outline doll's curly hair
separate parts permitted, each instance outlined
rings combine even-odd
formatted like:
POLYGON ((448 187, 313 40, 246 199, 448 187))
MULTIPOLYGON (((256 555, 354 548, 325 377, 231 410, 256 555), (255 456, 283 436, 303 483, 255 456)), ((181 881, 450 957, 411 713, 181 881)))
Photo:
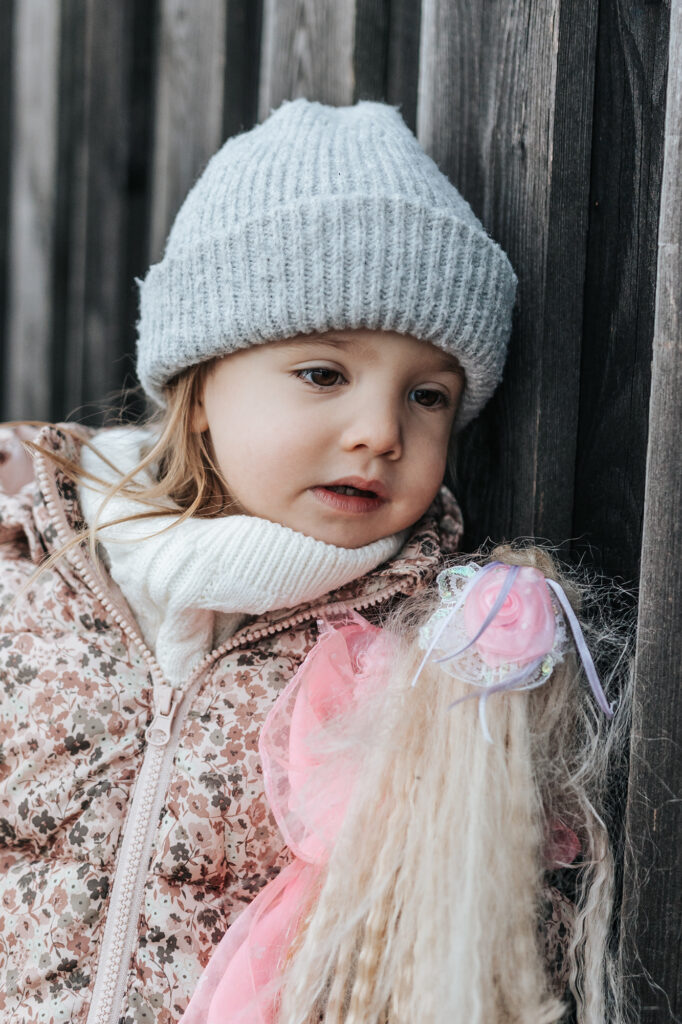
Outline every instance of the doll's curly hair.
POLYGON ((497 694, 486 702, 492 744, 486 742, 478 721, 477 701, 467 700, 449 711, 449 705, 469 689, 431 661, 414 689, 409 685, 423 654, 415 642, 417 627, 434 611, 434 593, 403 601, 385 624, 399 642, 392 675, 376 720, 369 724, 367 769, 356 789, 320 891, 295 940, 282 979, 279 1020, 284 1024, 441 1024, 551 1024, 568 1019, 572 997, 578 1024, 621 1024, 627 1017, 627 1000, 613 935, 614 859, 618 860, 617 795, 629 729, 632 622, 607 612, 603 590, 575 570, 562 569, 548 550, 528 544, 503 545, 477 558, 535 567, 561 584, 581 619, 587 642, 597 654, 601 678, 610 700, 618 696, 619 710, 610 722, 598 708, 574 654, 568 653, 545 685, 533 690, 497 694), (539 944, 539 920, 549 872, 544 857, 549 827, 559 821, 578 835, 583 853, 564 873, 569 876, 575 908, 568 951, 567 992, 556 992, 539 944))

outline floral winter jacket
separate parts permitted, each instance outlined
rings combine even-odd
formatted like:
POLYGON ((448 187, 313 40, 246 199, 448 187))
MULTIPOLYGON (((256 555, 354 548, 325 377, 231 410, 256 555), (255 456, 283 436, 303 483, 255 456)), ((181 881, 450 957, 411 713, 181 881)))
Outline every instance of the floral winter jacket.
MULTIPOLYGON (((31 578, 38 565, 84 526, 74 486, 48 457, 39 456, 35 464, 36 477, 15 494, 0 493, 0 1007, 0 1020, 25 1024, 173 1024, 179 1019, 213 950, 231 921, 286 861, 285 849, 265 801, 257 745, 259 730, 267 712, 316 639, 318 614, 335 606, 353 607, 372 619, 393 598, 416 591, 432 581, 441 561, 457 548, 462 522, 454 499, 444 488, 395 559, 309 606, 253 617, 225 644, 205 657, 179 694, 167 687, 115 582, 100 575, 78 544, 36 579, 31 578)), ((545 934, 548 958, 558 968, 564 943, 561 898, 556 892, 545 934)), ((58 427, 42 430, 40 444, 78 462, 80 441, 58 427)))

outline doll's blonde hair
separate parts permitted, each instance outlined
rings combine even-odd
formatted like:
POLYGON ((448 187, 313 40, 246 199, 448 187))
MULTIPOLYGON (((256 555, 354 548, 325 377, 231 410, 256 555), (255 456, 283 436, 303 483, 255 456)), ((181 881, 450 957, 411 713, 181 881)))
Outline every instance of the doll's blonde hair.
MULTIPOLYGON (((569 951, 569 985, 576 1002, 578 1024, 619 1024, 627 1018, 623 984, 611 934, 614 887, 614 854, 604 815, 628 734, 629 680, 628 627, 593 618, 583 628, 602 655, 601 676, 611 700, 620 679, 620 709, 611 722, 599 711, 572 652, 555 668, 548 684, 531 691, 495 695, 486 702, 492 744, 486 742, 478 720, 478 700, 468 700, 449 710, 450 703, 471 690, 434 663, 427 664, 414 688, 409 686, 423 654, 415 642, 416 628, 434 609, 433 595, 403 602, 386 624, 400 645, 382 708, 371 726, 366 770, 359 781, 319 893, 296 938, 283 977, 278 1020, 283 1024, 437 1024, 550 1024, 565 1019, 566 1007, 553 991, 537 936, 547 870, 542 858, 551 824, 561 822, 578 833, 583 854, 573 869, 576 909, 569 951)), ((512 564, 538 566, 547 577, 560 580, 574 606, 594 593, 571 582, 548 553, 536 546, 497 547, 490 557, 512 564)))

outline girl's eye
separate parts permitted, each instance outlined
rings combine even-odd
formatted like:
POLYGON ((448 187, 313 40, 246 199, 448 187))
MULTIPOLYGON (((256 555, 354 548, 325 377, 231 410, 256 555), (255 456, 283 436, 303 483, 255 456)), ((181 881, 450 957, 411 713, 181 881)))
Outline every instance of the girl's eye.
POLYGON ((339 379, 343 379, 340 372, 332 369, 321 367, 315 367, 296 371, 296 376, 313 384, 319 387, 330 387, 340 382, 339 379))
POLYGON ((431 389, 414 389, 410 394, 418 404, 428 408, 447 407, 448 403, 448 399, 446 395, 439 391, 431 389))

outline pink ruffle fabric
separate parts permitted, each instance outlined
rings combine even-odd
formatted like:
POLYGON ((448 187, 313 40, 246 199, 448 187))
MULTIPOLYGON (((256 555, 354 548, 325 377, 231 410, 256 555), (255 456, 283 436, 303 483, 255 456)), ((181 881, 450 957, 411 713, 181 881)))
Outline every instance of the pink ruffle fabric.
MULTIPOLYGON (((327 861, 370 746, 376 721, 371 700, 381 695, 387 681, 391 646, 390 636, 351 611, 338 624, 324 623, 320 637, 293 678, 277 699, 262 728, 259 745, 267 797, 278 826, 293 855, 291 863, 265 887, 228 930, 214 952, 180 1024, 276 1024, 277 980, 300 922, 315 895, 318 879, 327 861)), ((569 828, 556 822, 547 840, 547 863, 570 863, 581 849, 578 839, 569 828)))
POLYGON ((350 611, 338 625, 324 624, 322 634, 289 684, 276 700, 262 728, 259 745, 267 797, 278 826, 294 857, 290 864, 265 887, 228 930, 214 952, 180 1024, 274 1024, 276 1017, 277 979, 298 925, 314 894, 316 884, 336 838, 370 741, 367 729, 347 729, 350 719, 360 722, 371 698, 379 693, 385 684, 390 650, 388 635, 350 611))

